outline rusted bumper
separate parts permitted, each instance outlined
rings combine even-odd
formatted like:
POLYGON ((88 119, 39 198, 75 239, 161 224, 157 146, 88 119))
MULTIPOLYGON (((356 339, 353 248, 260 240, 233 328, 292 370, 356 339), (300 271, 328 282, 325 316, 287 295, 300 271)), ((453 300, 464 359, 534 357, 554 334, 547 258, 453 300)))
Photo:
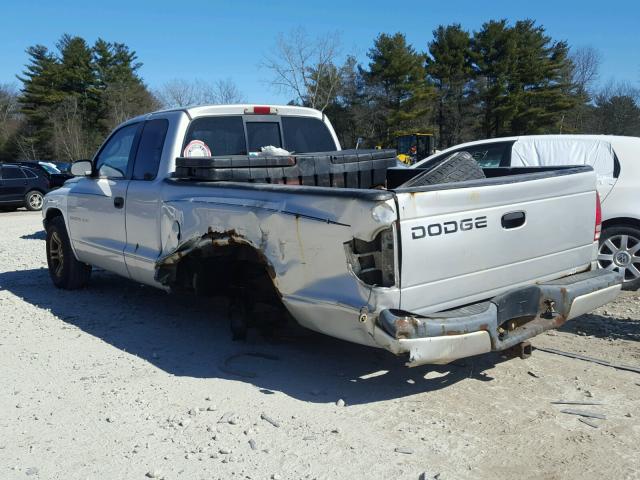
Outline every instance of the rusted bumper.
POLYGON ((606 270, 593 270, 552 281, 513 290, 483 302, 448 311, 425 315, 419 315, 399 310, 383 310, 378 318, 378 342, 395 353, 409 353, 408 367, 424 364, 444 364, 456 359, 493 351, 504 350, 550 329, 557 328, 570 319, 588 312, 614 299, 620 291, 622 278, 618 273, 606 270))

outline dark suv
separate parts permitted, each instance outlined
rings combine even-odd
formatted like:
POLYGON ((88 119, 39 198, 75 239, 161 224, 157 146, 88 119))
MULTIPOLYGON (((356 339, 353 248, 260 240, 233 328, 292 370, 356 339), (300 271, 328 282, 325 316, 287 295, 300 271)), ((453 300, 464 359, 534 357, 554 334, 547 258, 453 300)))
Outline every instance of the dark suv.
POLYGON ((0 209, 7 210, 13 210, 19 207, 23 206, 32 211, 41 210, 43 203, 43 197, 48 191, 52 189, 50 181, 45 174, 36 169, 31 168, 16 164, 0 164, 0 209))
POLYGON ((30 161, 18 161, 11 163, 35 170, 42 175, 42 174, 49 180, 49 184, 51 189, 59 187, 63 185, 65 181, 73 177, 71 174, 63 172, 60 166, 64 164, 60 162, 30 161))

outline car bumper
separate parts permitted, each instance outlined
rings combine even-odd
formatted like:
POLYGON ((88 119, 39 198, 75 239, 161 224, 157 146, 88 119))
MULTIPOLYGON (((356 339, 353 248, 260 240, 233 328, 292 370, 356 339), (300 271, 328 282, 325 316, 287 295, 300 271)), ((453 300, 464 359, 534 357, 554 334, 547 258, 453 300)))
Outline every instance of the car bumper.
POLYGON ((409 353, 408 367, 425 364, 445 364, 457 359, 512 347, 547 330, 559 327, 568 320, 588 312, 614 299, 621 289, 622 278, 618 273, 605 270, 593 270, 552 281, 516 289, 495 297, 488 301, 452 310, 426 315, 420 315, 400 310, 383 310, 379 315, 374 335, 376 343, 397 354, 409 353))

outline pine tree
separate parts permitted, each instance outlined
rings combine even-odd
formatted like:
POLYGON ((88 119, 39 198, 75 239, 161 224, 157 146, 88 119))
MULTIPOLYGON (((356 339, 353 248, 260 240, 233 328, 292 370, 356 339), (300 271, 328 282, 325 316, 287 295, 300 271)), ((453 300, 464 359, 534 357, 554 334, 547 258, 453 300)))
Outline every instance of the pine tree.
POLYGON ((37 157, 70 160, 89 157, 111 129, 124 120, 156 108, 157 103, 137 73, 140 66, 135 53, 122 43, 111 43, 99 39, 92 48, 80 37, 64 34, 56 45, 57 53, 49 52, 45 46, 37 45, 28 49, 29 61, 20 79, 24 83, 20 98, 21 110, 26 120, 18 139, 32 150, 37 147, 37 157))
POLYGON ((37 155, 46 158, 51 158, 52 150, 50 143, 53 134, 51 120, 51 109, 65 97, 60 88, 60 64, 55 56, 43 45, 36 45, 28 48, 26 52, 29 57, 29 62, 19 78, 23 83, 20 99, 21 109, 27 120, 21 131, 22 141, 37 146, 37 155))
POLYGON ((430 108, 429 101, 433 96, 433 91, 428 86, 425 80, 424 55, 415 51, 413 47, 407 43, 404 34, 399 33, 388 35, 383 33, 378 36, 368 54, 370 61, 368 71, 364 74, 371 100, 375 105, 375 116, 372 120, 382 127, 376 134, 387 146, 391 144, 394 132, 407 128, 417 128, 426 121, 426 115, 430 108))
POLYGON ((555 131, 562 114, 570 110, 574 105, 574 97, 570 92, 566 74, 571 66, 568 57, 568 45, 565 41, 553 42, 542 26, 537 26, 533 20, 517 21, 512 31, 516 45, 515 58, 515 69, 510 80, 509 97, 513 110, 511 121, 510 130, 513 135, 545 133, 551 131, 555 131))
POLYGON ((481 128, 484 139, 508 134, 510 122, 513 115, 512 108, 508 101, 509 85, 509 80, 515 67, 516 57, 516 48, 515 39, 505 20, 496 21, 492 20, 484 24, 481 31, 475 33, 472 42, 477 80, 476 89, 476 98, 482 113, 481 128))
POLYGON ((459 23, 447 26, 440 26, 433 32, 434 38, 428 45, 428 54, 426 62, 426 70, 428 77, 435 87, 437 94, 437 104, 436 123, 438 127, 439 147, 445 148, 470 139, 470 128, 473 123, 472 106, 469 95, 474 76, 470 34, 463 29, 459 23))
POLYGON ((103 134, 109 131, 126 119, 158 108, 158 103, 150 93, 137 72, 142 65, 137 59, 137 55, 124 44, 107 42, 102 39, 98 39, 93 48, 93 62, 97 78, 96 86, 100 100, 99 118, 100 127, 103 134))
POLYGON ((573 108, 575 100, 567 80, 571 65, 566 42, 553 42, 542 26, 537 26, 533 20, 517 21, 514 27, 510 27, 505 20, 485 22, 481 31, 476 33, 471 41, 475 59, 475 69, 478 79, 476 93, 483 114, 482 123, 483 136, 488 137, 542 133, 558 131, 562 114, 573 108))

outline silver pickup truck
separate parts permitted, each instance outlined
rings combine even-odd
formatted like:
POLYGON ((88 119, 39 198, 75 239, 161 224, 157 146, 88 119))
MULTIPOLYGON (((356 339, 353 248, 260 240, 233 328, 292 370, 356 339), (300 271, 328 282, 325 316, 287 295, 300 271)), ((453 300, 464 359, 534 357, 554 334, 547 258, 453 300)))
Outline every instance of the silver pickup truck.
POLYGON ((59 288, 76 289, 86 286, 93 265, 139 282, 170 291, 191 290, 203 295, 228 295, 234 332, 240 337, 248 319, 258 320, 267 310, 254 307, 261 303, 277 303, 302 326, 355 343, 384 348, 396 354, 408 354, 408 366, 449 362, 455 359, 508 348, 612 300, 620 291, 621 277, 615 272, 594 269, 601 218, 595 175, 590 167, 494 168, 481 171, 483 178, 423 184, 411 181, 422 169, 389 168, 377 151, 342 151, 329 120, 320 112, 302 107, 234 105, 198 107, 152 113, 124 122, 107 139, 91 161, 75 162, 72 172, 77 176, 46 196, 43 211, 49 271, 54 284, 59 288), (323 165, 318 152, 328 152, 329 165, 323 165))

